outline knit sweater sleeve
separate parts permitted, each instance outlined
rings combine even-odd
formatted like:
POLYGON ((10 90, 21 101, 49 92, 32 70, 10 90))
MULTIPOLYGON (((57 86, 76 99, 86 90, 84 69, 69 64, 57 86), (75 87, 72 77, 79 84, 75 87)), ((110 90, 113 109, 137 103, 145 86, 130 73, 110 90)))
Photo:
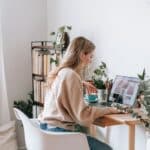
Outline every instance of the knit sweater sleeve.
POLYGON ((83 98, 83 89, 82 85, 81 80, 75 73, 71 73, 69 74, 68 74, 64 82, 63 87, 63 94, 64 98, 66 101, 64 105, 66 110, 75 122, 79 124, 84 126, 88 126, 92 124, 94 121, 96 119, 105 115, 105 114, 116 113, 116 110, 112 108, 107 107, 103 108, 93 107, 95 106, 90 106, 87 104, 85 102, 83 98))

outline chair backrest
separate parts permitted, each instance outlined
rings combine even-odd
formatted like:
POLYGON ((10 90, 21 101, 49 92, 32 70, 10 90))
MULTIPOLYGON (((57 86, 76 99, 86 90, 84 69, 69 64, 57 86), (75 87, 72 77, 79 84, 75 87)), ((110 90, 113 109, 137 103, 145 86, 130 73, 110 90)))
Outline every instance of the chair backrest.
POLYGON ((87 139, 85 135, 80 133, 66 132, 47 132, 42 130, 38 127, 22 112, 16 108, 14 108, 14 110, 16 117, 22 121, 24 129, 25 139, 27 150, 62 150, 89 150, 89 145, 88 147, 87 139))

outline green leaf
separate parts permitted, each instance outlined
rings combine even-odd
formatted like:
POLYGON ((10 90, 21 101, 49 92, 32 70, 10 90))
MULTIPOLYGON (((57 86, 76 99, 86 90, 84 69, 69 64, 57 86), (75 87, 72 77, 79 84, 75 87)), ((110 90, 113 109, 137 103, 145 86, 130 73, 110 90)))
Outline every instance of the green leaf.
POLYGON ((94 78, 94 84, 97 89, 106 89, 106 87, 103 80, 95 80, 94 78))
POLYGON ((58 31, 60 32, 64 32, 65 30, 65 26, 63 26, 59 28, 58 31))
POLYGON ((101 73, 102 72, 98 69, 94 70, 94 72, 96 75, 100 75, 101 73))
POLYGON ((70 30, 72 29, 72 26, 67 26, 67 29, 70 30))
POLYGON ((150 124, 147 122, 145 122, 145 126, 146 128, 150 127, 150 124))
POLYGON ((55 35, 56 33, 55 32, 51 32, 50 35, 55 35))
POLYGON ((34 103, 33 91, 32 91, 28 93, 29 99, 25 100, 15 100, 13 104, 14 107, 19 109, 23 112, 30 118, 32 118, 33 114, 32 113, 32 107, 34 103))
POLYGON ((142 74, 138 74, 138 76, 140 80, 144 80, 146 75, 146 71, 144 67, 142 74))
POLYGON ((107 67, 105 62, 101 62, 103 67, 106 68, 107 67))

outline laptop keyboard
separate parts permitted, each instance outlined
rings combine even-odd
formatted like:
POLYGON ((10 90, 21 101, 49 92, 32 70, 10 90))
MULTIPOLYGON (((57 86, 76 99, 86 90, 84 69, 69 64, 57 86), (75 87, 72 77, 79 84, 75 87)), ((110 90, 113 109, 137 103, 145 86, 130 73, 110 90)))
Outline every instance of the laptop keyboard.
POLYGON ((89 103, 90 106, 101 107, 111 107, 112 103, 113 102, 100 102, 98 103, 89 103))

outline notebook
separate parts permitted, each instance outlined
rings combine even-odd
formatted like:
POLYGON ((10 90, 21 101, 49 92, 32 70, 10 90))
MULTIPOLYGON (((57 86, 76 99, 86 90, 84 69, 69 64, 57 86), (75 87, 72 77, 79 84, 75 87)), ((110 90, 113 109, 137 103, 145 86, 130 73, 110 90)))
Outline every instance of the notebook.
POLYGON ((108 100, 109 102, 113 102, 122 104, 126 105, 130 107, 130 106, 134 106, 134 105, 136 102, 136 98, 138 93, 140 82, 140 80, 139 79, 135 77, 131 77, 125 76, 117 75, 114 81, 110 95, 108 100))

